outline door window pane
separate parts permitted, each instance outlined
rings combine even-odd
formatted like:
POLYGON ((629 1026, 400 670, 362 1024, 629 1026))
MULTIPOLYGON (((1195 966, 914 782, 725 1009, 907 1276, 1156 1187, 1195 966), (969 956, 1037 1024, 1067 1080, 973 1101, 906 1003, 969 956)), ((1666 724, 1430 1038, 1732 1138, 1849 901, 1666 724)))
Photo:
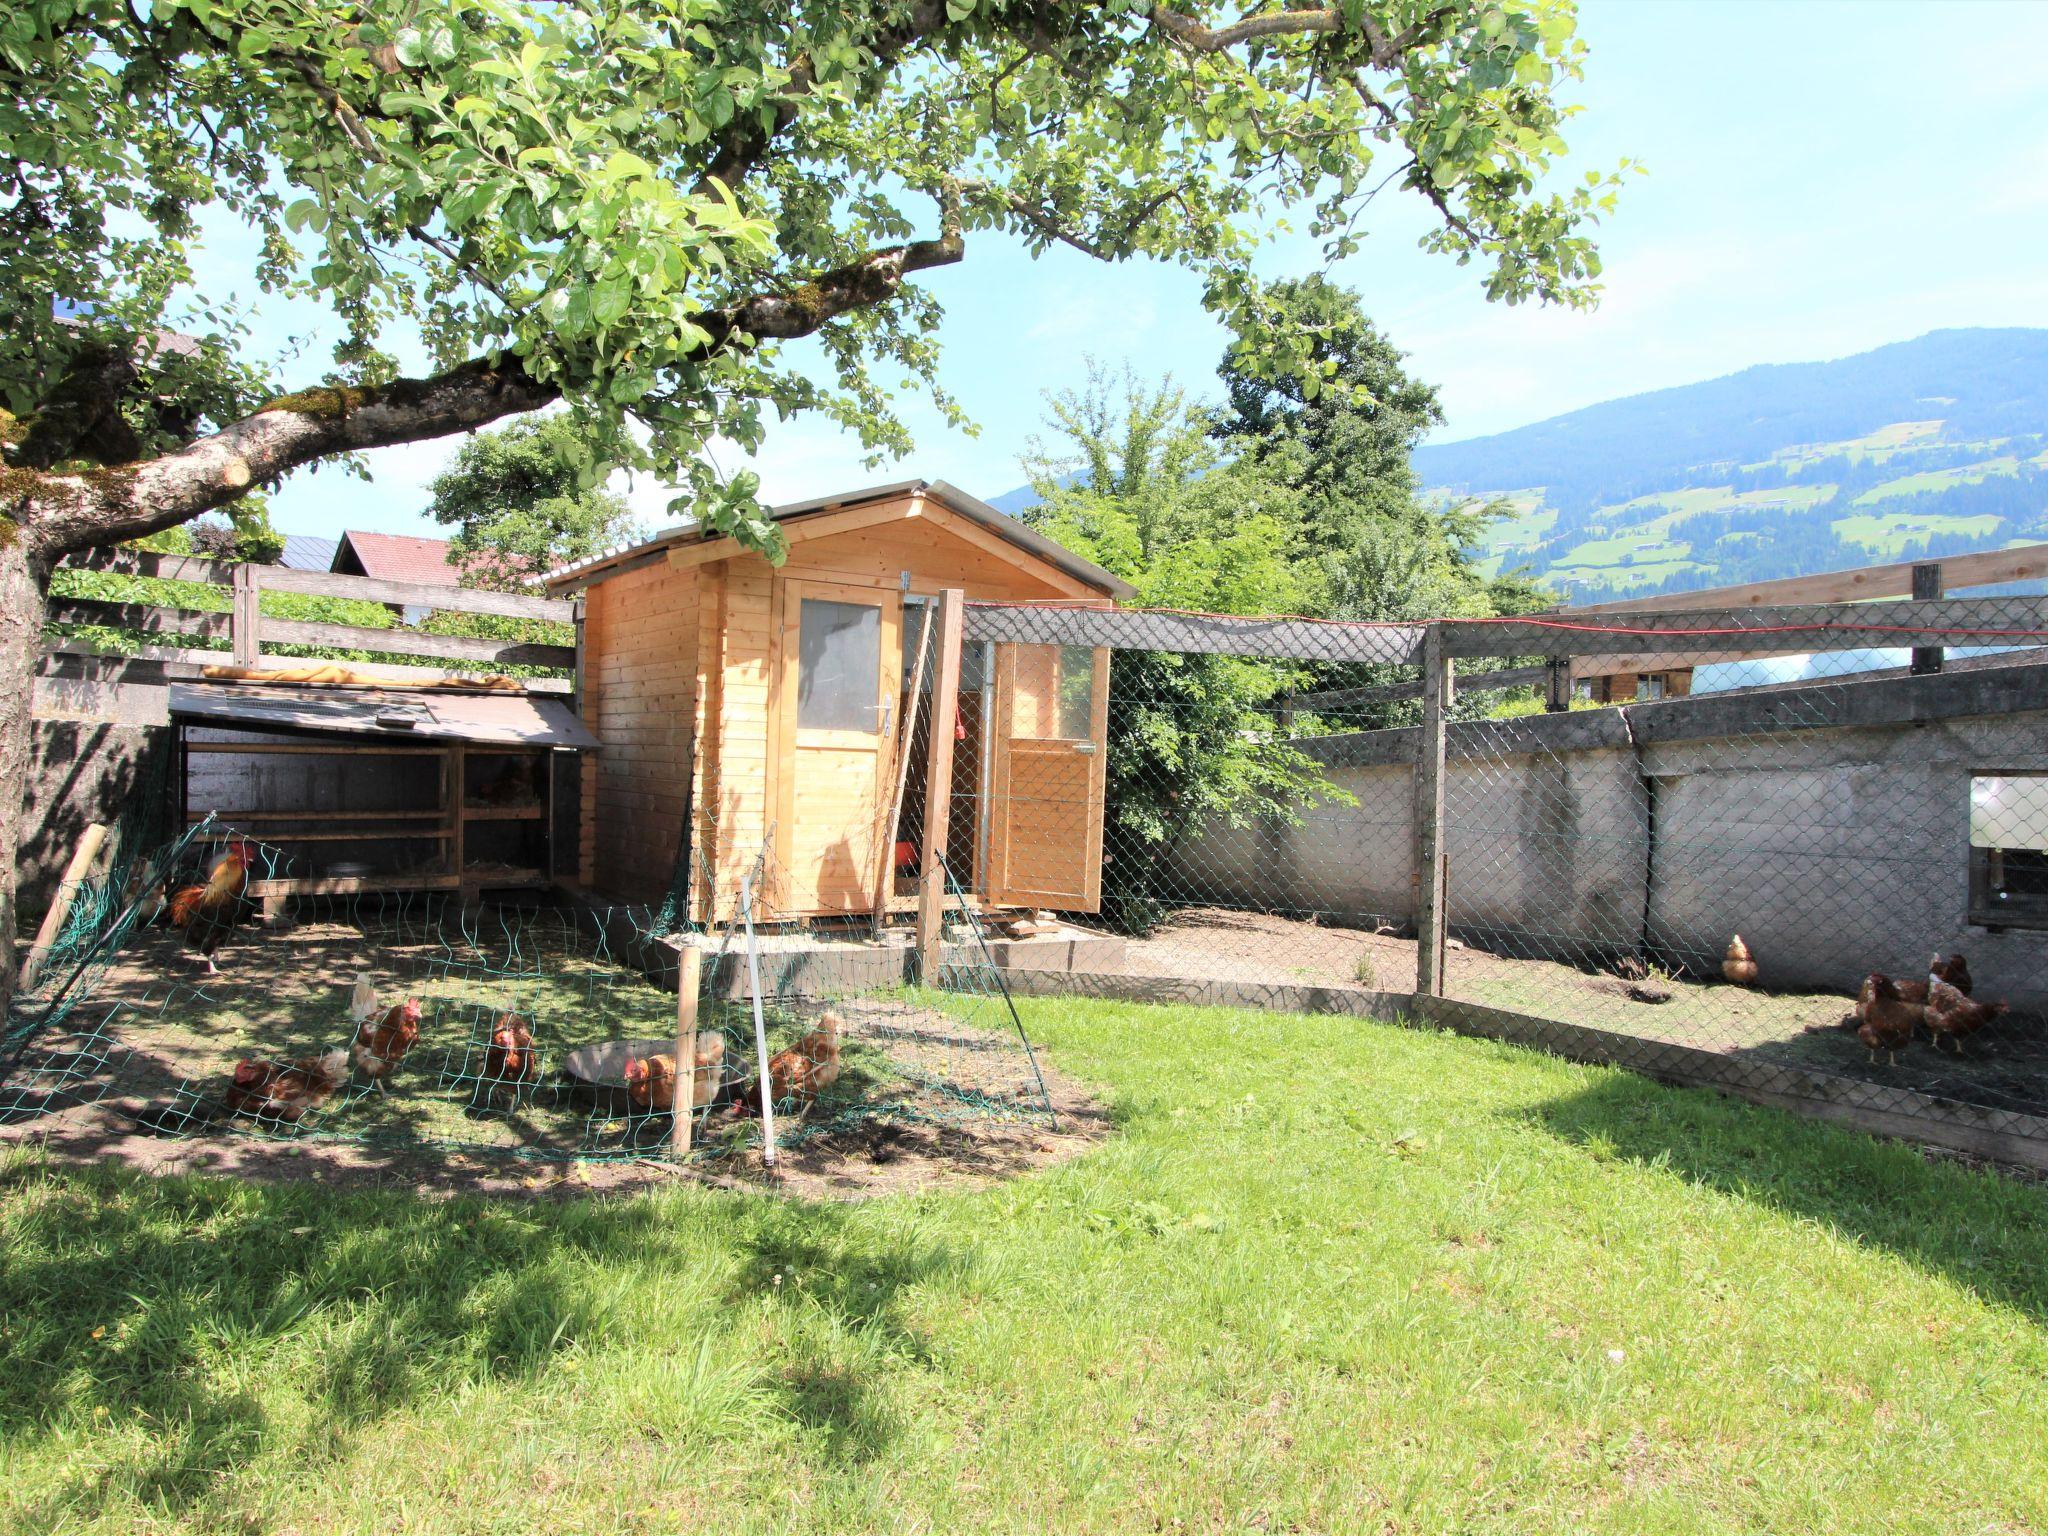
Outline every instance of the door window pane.
POLYGON ((1058 736, 1065 739, 1084 740, 1092 736, 1094 709, 1094 653, 1091 647, 1062 645, 1059 649, 1058 704, 1058 736))
POLYGON ((807 598, 801 601, 798 670, 798 719, 798 727, 878 733, 881 723, 878 695, 881 653, 881 612, 878 606, 807 598))

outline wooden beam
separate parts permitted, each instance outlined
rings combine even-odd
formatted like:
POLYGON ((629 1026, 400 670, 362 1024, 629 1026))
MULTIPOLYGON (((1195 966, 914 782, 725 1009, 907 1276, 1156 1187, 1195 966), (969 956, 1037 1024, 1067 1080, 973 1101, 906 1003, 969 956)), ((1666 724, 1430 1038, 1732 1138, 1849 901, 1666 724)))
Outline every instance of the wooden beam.
MULTIPOLYGON (((1710 608, 1852 602, 1875 598, 1912 596, 1914 562, 1899 563, 1776 579, 1751 584, 1574 606, 1559 611, 1572 616, 1648 611, 1685 611, 1710 608)), ((1940 559, 1946 589, 1951 592, 1978 586, 2048 577, 2048 543, 1947 557, 1940 559)))
MULTIPOLYGON (((258 585, 265 590, 360 599, 389 605, 424 607, 444 611, 472 612, 566 623, 574 621, 573 604, 568 601, 477 589, 399 582, 278 566, 259 566, 258 585)), ((66 558, 62 563, 66 568, 89 569, 233 587, 238 564, 161 554, 124 548, 93 549, 66 558)))
POLYGON ((922 614, 907 703, 897 727, 897 750, 892 793, 887 805, 885 818, 880 826, 876 898, 873 916, 878 935, 885 923, 894 885, 896 835, 906 791, 914 734, 937 604, 925 603, 922 614))
POLYGON ((573 602, 514 593, 393 581, 273 566, 263 568, 262 586, 267 590, 350 598, 402 607, 421 607, 437 610, 488 614, 571 624, 575 617, 573 602))
MULTIPOLYGON (((1912 567, 1911 597, 1916 600, 1932 600, 1942 598, 1944 590, 1944 569, 1940 563, 1927 562, 1916 564, 1912 567)), ((1932 674, 1942 671, 1945 648, 1938 646, 1913 648, 1910 659, 1910 671, 1915 674, 1932 674)))
MULTIPOLYGON (((908 496, 899 499, 816 513, 778 523, 786 542, 790 545, 924 515, 922 497, 908 496)), ((756 553, 729 536, 720 536, 697 543, 677 546, 667 553, 672 567, 691 568, 756 553)))
POLYGON ((61 932, 71 909, 92 867, 97 860, 109 830, 106 824, 91 823, 84 829, 62 876, 56 894, 42 921, 26 959, 19 972, 17 987, 24 994, 33 989, 44 961, 61 932))
POLYGON ((576 664, 577 654, 573 647, 435 634, 413 630, 272 619, 264 622, 263 635, 269 642, 322 646, 424 657, 541 666, 568 670, 576 664))
POLYGON ((981 551, 1075 598, 1101 598, 1101 592, 970 519, 938 503, 931 503, 925 514, 929 520, 981 551))
POLYGON ((935 986, 939 977, 946 891, 945 857, 951 809, 951 780, 959 694, 965 599, 962 589, 948 589, 939 596, 924 831, 920 854, 920 892, 917 933, 921 983, 935 986))
POLYGON ((675 1096, 671 1111, 673 1124, 672 1153, 676 1162, 686 1162, 690 1154, 697 1086, 697 1031, 702 955, 695 945, 685 941, 678 947, 678 975, 675 1096))
MULTIPOLYGON (((1451 655, 1504 657, 1561 653, 1613 657, 1668 650, 1710 661, 1740 652, 1783 655, 1829 650, 1906 647, 1922 639, 1953 645, 2048 643, 2048 600, 2032 596, 1682 611, 1597 616, 1558 615, 1483 621, 1443 621, 1440 625, 1451 655)), ((1619 664, 1609 663, 1601 672, 1620 671, 1619 664)))
POLYGON ((230 633, 233 621, 230 611, 215 609, 195 609, 70 597, 51 597, 47 608, 52 622, 96 625, 138 632, 224 637, 230 633))
POLYGON ((1416 991, 1423 996, 1442 996, 1447 915, 1444 846, 1445 809, 1446 712, 1452 688, 1452 661, 1444 646, 1441 626, 1431 626, 1425 641, 1423 668, 1423 716, 1416 781, 1415 809, 1418 886, 1417 919, 1418 947, 1416 991))
POLYGON ((1545 689, 1545 712, 1550 713, 1566 712, 1570 708, 1573 680, 1570 659, 1565 657, 1553 657, 1548 660, 1543 668, 1545 689))
POLYGON ((66 557, 60 564, 65 568, 109 571, 168 580, 227 586, 232 584, 236 563, 136 550, 124 547, 101 547, 79 552, 66 557))
POLYGON ((233 573, 230 638, 233 662, 238 666, 253 667, 259 664, 261 642, 260 583, 257 566, 245 563, 236 565, 233 573))

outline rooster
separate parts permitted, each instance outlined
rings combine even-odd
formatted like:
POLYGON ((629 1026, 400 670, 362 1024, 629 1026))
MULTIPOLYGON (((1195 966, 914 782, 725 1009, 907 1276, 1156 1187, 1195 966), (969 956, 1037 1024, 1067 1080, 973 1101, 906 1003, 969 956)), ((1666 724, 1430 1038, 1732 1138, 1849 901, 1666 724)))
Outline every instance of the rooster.
POLYGON ((1958 985, 1930 975, 1926 1019, 1930 1036, 1938 1049, 1943 1038, 1952 1041, 1956 1055, 1962 1055, 1962 1039, 2008 1011, 2006 1003, 1973 1002, 1958 985))
POLYGON ((225 854, 212 866, 207 883, 178 889, 168 897, 169 921, 183 932, 186 946, 200 953, 209 975, 219 974, 212 954, 244 915, 244 902, 256 846, 243 837, 231 839, 225 854))
POLYGON ((1899 984, 1881 973, 1870 973, 1859 992, 1857 1036, 1870 1052, 1873 1066, 1879 1049, 1886 1051, 1890 1061, 1895 1064, 1897 1049, 1909 1043, 1916 1028, 1929 1024, 1927 1007, 1908 1002, 1901 997, 1899 984))
POLYGON ((351 1053, 356 1067, 382 1094, 384 1081, 417 1043, 420 1033, 421 1004, 412 997, 377 1013, 375 996, 367 975, 358 975, 350 1012, 358 1027, 351 1053))
MULTIPOLYGON (((840 1037, 843 1021, 837 1012, 829 1009, 820 1017, 818 1028, 806 1034, 793 1045, 770 1058, 768 1068, 771 1103, 790 1106, 798 1113, 806 1109, 839 1078, 841 1070, 840 1037)), ((758 1085, 750 1083, 735 1089, 732 1100, 734 1113, 753 1113, 758 1085)))
POLYGON ((306 1112, 322 1105, 340 1088, 348 1063, 348 1051, 338 1048, 315 1057, 306 1057, 287 1063, 251 1058, 237 1063, 223 1101, 226 1109, 283 1124, 296 1124, 306 1112))
POLYGON ((483 1088, 494 1101, 500 1089, 509 1088, 516 1097, 521 1086, 538 1078, 540 1069, 532 1032, 516 1014, 508 1012, 499 1017, 494 1026, 484 1058, 483 1088))

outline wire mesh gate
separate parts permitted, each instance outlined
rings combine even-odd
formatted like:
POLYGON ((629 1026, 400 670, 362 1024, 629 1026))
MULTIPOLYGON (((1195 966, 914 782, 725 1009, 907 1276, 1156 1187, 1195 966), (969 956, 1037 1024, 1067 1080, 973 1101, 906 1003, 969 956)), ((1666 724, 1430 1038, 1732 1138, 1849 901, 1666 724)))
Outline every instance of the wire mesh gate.
MULTIPOLYGON (((1403 1016, 1716 1087, 1999 1159, 2048 1167, 2048 670, 2048 603, 2012 596, 1787 608, 1373 625, 970 604, 966 640, 986 675, 1094 676, 1081 658, 1110 651, 1099 788, 1055 754, 1011 751, 976 818, 1055 865, 1100 822, 1099 892, 1065 910, 1068 948, 1025 958, 1024 988, 1403 1016), (1627 703, 1595 698, 1615 676, 1651 680, 1627 703)), ((1022 900, 995 859, 976 890, 991 906, 1062 905, 1022 900)), ((1089 702, 1078 680, 1064 706, 1078 723, 1089 702)))

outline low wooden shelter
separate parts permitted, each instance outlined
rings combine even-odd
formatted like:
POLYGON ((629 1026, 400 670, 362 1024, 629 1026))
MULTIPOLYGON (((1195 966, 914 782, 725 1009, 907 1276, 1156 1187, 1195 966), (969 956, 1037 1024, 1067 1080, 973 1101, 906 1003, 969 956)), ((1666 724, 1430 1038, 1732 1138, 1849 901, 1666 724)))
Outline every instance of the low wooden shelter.
POLYGON ((782 565, 690 525, 552 576, 550 596, 583 595, 580 692, 584 722, 603 745, 582 778, 582 881, 619 900, 652 901, 687 887, 698 920, 727 914, 741 875, 765 853, 764 904, 787 918, 863 913, 910 899, 895 883, 924 856, 927 765, 950 759, 945 861, 956 879, 985 905, 1093 910, 1099 901, 1108 669, 1107 650, 1054 646, 968 646, 957 656, 958 714, 950 752, 933 754, 912 682, 927 611, 949 590, 973 600, 1113 606, 1129 585, 974 497, 943 483, 919 479, 773 509, 789 547, 782 565), (909 783, 892 825, 899 779, 909 783))

